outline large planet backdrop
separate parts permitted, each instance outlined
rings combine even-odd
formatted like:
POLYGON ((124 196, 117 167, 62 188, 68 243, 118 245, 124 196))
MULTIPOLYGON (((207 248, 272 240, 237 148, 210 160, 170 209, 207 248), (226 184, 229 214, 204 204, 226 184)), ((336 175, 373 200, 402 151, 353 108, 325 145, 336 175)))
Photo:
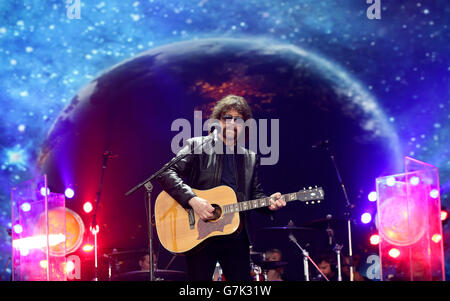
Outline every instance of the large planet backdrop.
MULTIPOLYGON (((261 180, 266 193, 288 193, 317 185, 324 188, 326 198, 318 204, 292 203, 269 219, 263 216, 254 219, 255 237, 254 250, 262 252, 272 248, 280 248, 289 264, 284 277, 288 280, 302 280, 302 257, 285 234, 267 228, 294 224, 301 227, 328 216, 338 220, 350 216, 352 220, 353 251, 362 259, 361 272, 369 273, 367 258, 379 250, 369 243, 369 237, 376 232, 376 203, 372 199, 376 178, 403 172, 405 155, 433 165, 439 169, 441 202, 443 209, 449 208, 450 168, 449 145, 450 109, 450 4, 445 1, 410 1, 406 3, 380 0, 380 19, 370 18, 367 1, 207 1, 53 1, 9 1, 0 3, 0 49, 1 57, 0 106, 2 114, 0 140, 0 273, 3 280, 11 280, 11 188, 38 175, 47 174, 50 191, 62 193, 70 186, 75 196, 66 198, 66 207, 79 214, 87 230, 92 220, 92 213, 84 213, 83 206, 88 200, 94 204, 102 180, 96 219, 99 225, 99 252, 145 250, 148 246, 148 207, 143 188, 126 197, 126 192, 158 170, 175 155, 171 148, 172 139, 179 132, 170 128, 175 120, 184 119, 193 125, 208 118, 216 101, 229 94, 241 95, 247 100, 257 121, 275 119, 279 121, 277 136, 276 164, 260 166, 261 180), (197 121, 193 111, 203 111, 202 119, 197 121), (361 220, 362 213, 370 213, 372 220, 361 220), (348 197, 344 194, 340 181, 344 182, 348 197), (105 164, 105 152, 111 152, 105 164), (338 173, 330 156, 334 156, 338 173)), ((153 246, 158 255, 158 267, 183 271, 185 267, 183 256, 174 256, 163 248, 155 237, 153 246)), ((297 236, 315 255, 328 246, 328 234, 302 231, 297 236)), ((336 223, 335 234, 345 253, 349 252, 347 224, 336 223)), ((449 228, 443 223, 447 278, 449 269, 449 228)), ((93 255, 80 250, 73 251, 91 263, 93 255)), ((151 204, 162 189, 155 181, 151 204)), ((371 269, 369 278, 379 280, 371 269)), ((92 278, 91 271, 82 275, 92 278)))

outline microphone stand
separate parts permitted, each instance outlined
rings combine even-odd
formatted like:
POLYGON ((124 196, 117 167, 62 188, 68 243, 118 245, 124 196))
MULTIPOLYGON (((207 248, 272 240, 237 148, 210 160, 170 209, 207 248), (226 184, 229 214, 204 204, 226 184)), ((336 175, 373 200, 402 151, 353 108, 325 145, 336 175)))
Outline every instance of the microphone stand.
MULTIPOLYGON (((325 147, 325 148, 329 155, 331 159, 337 175, 338 180, 342 188, 343 193, 345 197, 346 202, 346 206, 347 212, 346 210, 345 215, 347 219, 348 236, 349 250, 349 255, 351 259, 353 258, 352 253, 352 241, 351 218, 351 212, 350 212, 353 207, 354 206, 350 203, 346 189, 341 177, 340 173, 335 160, 335 156, 331 150, 329 146, 329 142, 326 139, 324 143, 325 147)), ((354 268, 352 264, 350 266, 350 281, 354 281, 354 268)), ((340 252, 340 249, 337 251, 340 252)))
POLYGON ((303 256, 304 273, 306 282, 307 281, 310 281, 309 276, 309 274, 308 259, 328 282, 329 280, 323 273, 313 260, 311 258, 309 255, 309 253, 298 244, 297 240, 293 234, 291 233, 290 232, 289 237, 290 241, 297 245, 302 252, 303 256))
MULTIPOLYGON (((330 221, 328 221, 328 226, 326 230, 327 233, 329 237, 329 244, 332 245, 334 244, 333 250, 336 254, 337 258, 338 280, 338 281, 342 281, 342 277, 341 260, 340 253, 343 246, 344 245, 340 245, 336 242, 333 229, 330 226, 330 221)), ((331 215, 327 215, 327 219, 330 216, 331 219, 331 215)))
POLYGON ((103 184, 104 176, 107 165, 108 158, 111 156, 111 152, 107 150, 103 154, 103 160, 100 181, 98 190, 96 194, 96 200, 94 212, 93 212, 91 224, 90 228, 91 234, 94 234, 94 246, 95 250, 94 254, 95 258, 95 268, 95 274, 94 281, 98 281, 98 268, 97 255, 98 257, 97 250, 97 240, 98 226, 96 218, 98 209, 98 206, 100 202, 100 198, 103 186, 103 184))
POLYGON ((153 234, 151 220, 152 216, 151 195, 153 187, 151 181, 159 176, 175 164, 187 156, 191 154, 195 154, 197 150, 201 149, 210 140, 212 140, 212 146, 214 147, 215 143, 215 139, 208 139, 204 139, 201 144, 197 145, 191 152, 181 153, 174 157, 160 169, 148 178, 131 189, 124 196, 129 196, 130 195, 139 189, 144 186, 146 190, 146 201, 148 201, 148 213, 149 219, 148 223, 149 235, 149 247, 150 265, 149 269, 150 277, 150 282, 155 280, 154 276, 153 249, 153 234))

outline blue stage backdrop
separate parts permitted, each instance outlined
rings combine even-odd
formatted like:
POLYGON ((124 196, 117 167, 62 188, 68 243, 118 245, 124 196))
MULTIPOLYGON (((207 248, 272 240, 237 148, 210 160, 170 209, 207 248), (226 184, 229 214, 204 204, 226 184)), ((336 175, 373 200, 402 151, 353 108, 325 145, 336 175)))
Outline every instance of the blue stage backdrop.
MULTIPOLYGON (((329 141, 353 208, 349 212, 352 219, 353 251, 360 260, 359 269, 369 278, 377 280, 377 247, 369 244, 369 237, 376 232, 376 202, 368 201, 377 177, 404 172, 404 155, 439 167, 442 206, 449 209, 450 169, 450 4, 446 1, 371 1, 359 0, 215 1, 211 0, 181 1, 138 0, 134 1, 32 0, 0 2, 0 110, 0 271, 2 280, 9 280, 11 273, 11 187, 40 174, 47 173, 51 191, 63 193, 68 186, 74 190, 74 197, 66 200, 67 207, 79 213, 88 229, 92 217, 81 209, 86 201, 94 202, 100 182, 103 152, 115 153, 108 162, 97 218, 100 227, 99 252, 106 255, 114 249, 125 251, 142 250, 148 247, 147 209, 142 189, 127 198, 124 193, 149 176, 172 158, 171 140, 179 132, 171 130, 173 120, 183 118, 194 124, 194 109, 203 111, 203 122, 209 115, 215 101, 228 94, 241 95, 248 100, 256 120, 279 119, 279 148, 277 164, 260 167, 261 179, 267 195, 277 191, 288 193, 316 185, 325 188, 325 200, 319 204, 292 203, 269 219, 262 217, 254 219, 256 252, 278 247, 289 264, 284 277, 289 280, 302 280, 301 255, 285 234, 263 228, 287 225, 291 221, 298 226, 307 226, 330 215, 336 220, 335 232, 345 254, 349 252, 347 225, 339 222, 348 212, 347 203, 328 152, 312 146, 325 140, 329 141), (371 213, 372 220, 361 221, 361 214, 371 213)), ((327 234, 313 235, 306 231, 298 234, 299 240, 309 247, 313 257, 329 249, 327 234)), ((158 268, 185 269, 183 257, 174 257, 160 245, 156 237, 154 247, 158 254, 158 268)), ((450 267, 448 223, 443 225, 447 276, 450 267)), ((161 187, 155 183, 153 202, 161 187)), ((88 260, 91 255, 76 251, 88 260)))

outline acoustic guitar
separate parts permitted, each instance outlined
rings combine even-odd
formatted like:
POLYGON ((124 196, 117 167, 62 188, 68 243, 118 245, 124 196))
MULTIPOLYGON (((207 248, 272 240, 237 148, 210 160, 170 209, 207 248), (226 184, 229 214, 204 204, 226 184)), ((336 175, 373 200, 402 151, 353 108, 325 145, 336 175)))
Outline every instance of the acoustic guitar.
MULTIPOLYGON (((232 188, 223 185, 207 190, 202 190, 192 189, 197 196, 209 201, 214 208, 213 218, 205 221, 199 218, 193 209, 188 209, 184 208, 174 199, 167 192, 163 191, 158 195, 155 205, 155 218, 157 233, 161 243, 167 250, 173 253, 181 253, 189 251, 207 239, 215 236, 232 234, 238 229, 240 222, 239 212, 269 206, 271 206, 270 197, 263 198, 241 202, 238 202, 236 195, 232 188)), ((297 200, 310 203, 319 202, 324 199, 324 193, 322 188, 311 188, 305 189, 298 192, 281 195, 282 199, 287 202, 297 200)))

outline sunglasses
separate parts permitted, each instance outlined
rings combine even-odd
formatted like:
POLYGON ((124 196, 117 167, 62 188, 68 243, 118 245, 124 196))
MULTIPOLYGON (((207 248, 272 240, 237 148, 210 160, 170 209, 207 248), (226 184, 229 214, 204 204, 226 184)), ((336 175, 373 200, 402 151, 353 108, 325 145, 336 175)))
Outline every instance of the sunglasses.
POLYGON ((244 122, 243 118, 238 116, 227 115, 223 115, 222 118, 224 120, 231 120, 229 121, 233 120, 235 122, 244 122))

